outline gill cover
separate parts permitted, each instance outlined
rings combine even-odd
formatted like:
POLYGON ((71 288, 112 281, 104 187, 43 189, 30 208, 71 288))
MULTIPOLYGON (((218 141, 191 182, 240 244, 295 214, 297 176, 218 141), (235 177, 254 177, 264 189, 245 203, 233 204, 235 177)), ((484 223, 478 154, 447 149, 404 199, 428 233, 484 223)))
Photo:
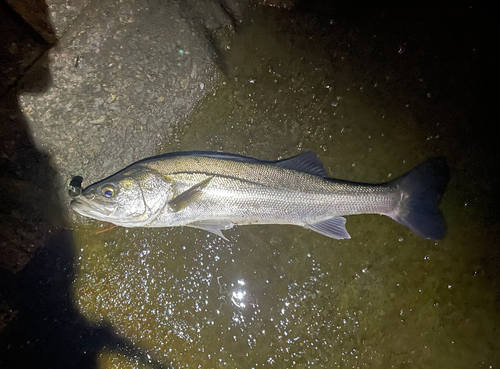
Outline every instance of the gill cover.
POLYGON ((141 165, 130 167, 103 180, 89 186, 77 197, 71 203, 72 208, 80 214, 119 225, 124 226, 146 226, 154 220, 173 196, 171 181, 166 177, 156 171, 141 165))

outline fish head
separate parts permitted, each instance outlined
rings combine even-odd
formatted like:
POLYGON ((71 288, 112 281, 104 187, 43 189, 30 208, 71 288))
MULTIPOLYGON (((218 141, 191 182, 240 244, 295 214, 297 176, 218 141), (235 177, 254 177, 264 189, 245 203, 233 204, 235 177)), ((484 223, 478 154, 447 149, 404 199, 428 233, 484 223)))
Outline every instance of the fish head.
POLYGON ((135 168, 124 170, 103 180, 93 184, 84 189, 81 194, 75 197, 71 203, 72 209, 84 216, 126 227, 146 226, 155 220, 158 215, 173 196, 172 182, 169 178, 154 170, 140 166, 135 168))

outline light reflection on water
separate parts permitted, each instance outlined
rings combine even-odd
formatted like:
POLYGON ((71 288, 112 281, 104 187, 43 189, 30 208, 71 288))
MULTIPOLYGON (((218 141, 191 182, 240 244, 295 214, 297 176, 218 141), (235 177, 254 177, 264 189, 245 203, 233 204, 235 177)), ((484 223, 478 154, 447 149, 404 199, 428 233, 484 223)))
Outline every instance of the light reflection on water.
POLYGON ((237 279, 237 286, 236 286, 232 283, 231 282, 231 286, 233 289, 231 293, 231 302, 237 307, 241 309, 242 309, 246 308, 248 300, 247 293, 243 286, 245 286, 245 282, 243 279, 239 279, 238 281, 237 279))
MULTIPOLYGON (((483 240, 481 230, 460 217, 455 209, 444 202, 445 213, 456 213, 450 220, 450 233, 445 240, 435 243, 421 239, 389 219, 376 216, 348 217, 347 228, 353 237, 350 241, 335 241, 301 228, 289 226, 257 226, 239 227, 225 232, 229 242, 202 231, 190 229, 114 229, 96 235, 100 223, 78 227, 75 233, 79 244, 79 268, 75 288, 75 299, 82 313, 94 321, 109 321, 123 334, 152 352, 158 358, 172 359, 175 366, 208 368, 295 367, 400 367, 469 368, 491 357, 491 347, 499 345, 493 339, 498 320, 491 313, 492 294, 485 288, 481 274, 469 271, 476 257, 469 247, 483 240)), ((353 74, 346 62, 336 62, 299 50, 297 38, 292 42, 267 23, 258 23, 239 34, 229 61, 239 67, 234 78, 223 79, 217 92, 208 98, 190 118, 187 127, 173 133, 175 138, 165 144, 164 151, 189 150, 222 150, 271 160, 312 149, 318 153, 333 177, 372 182, 383 181, 402 173, 426 157, 434 155, 436 146, 426 139, 437 132, 421 132, 413 118, 404 110, 393 111, 385 103, 373 101, 382 82, 376 86, 353 74)), ((448 195, 450 204, 456 196, 451 190, 448 195)))

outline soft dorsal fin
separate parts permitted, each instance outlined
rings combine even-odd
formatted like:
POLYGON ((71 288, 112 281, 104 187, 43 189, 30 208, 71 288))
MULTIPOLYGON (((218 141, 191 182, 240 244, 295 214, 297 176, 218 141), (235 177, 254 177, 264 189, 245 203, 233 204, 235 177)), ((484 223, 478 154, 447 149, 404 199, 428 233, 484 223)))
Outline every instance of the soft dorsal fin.
POLYGON ((325 170, 322 162, 318 158, 316 154, 312 151, 308 151, 293 157, 277 161, 276 160, 273 164, 280 167, 297 171, 325 178, 329 176, 328 175, 325 170))

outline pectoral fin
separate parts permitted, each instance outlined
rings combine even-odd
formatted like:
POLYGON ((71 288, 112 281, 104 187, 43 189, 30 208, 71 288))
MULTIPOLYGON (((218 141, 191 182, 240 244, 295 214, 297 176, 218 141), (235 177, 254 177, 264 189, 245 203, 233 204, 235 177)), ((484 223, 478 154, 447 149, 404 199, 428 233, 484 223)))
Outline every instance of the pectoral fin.
POLYGON ((206 220, 204 221, 199 221, 188 224, 185 226, 201 229, 215 234, 225 240, 230 241, 223 235, 222 230, 227 230, 232 228, 235 224, 230 221, 224 220, 206 220))
POLYGON ((202 189, 205 188, 213 177, 210 177, 196 184, 187 190, 170 200, 168 204, 172 210, 176 211, 176 212, 181 210, 200 197, 202 193, 202 189))
POLYGON ((312 224, 305 225, 304 227, 334 239, 349 239, 351 238, 345 227, 346 219, 343 217, 338 216, 327 220, 312 224))

